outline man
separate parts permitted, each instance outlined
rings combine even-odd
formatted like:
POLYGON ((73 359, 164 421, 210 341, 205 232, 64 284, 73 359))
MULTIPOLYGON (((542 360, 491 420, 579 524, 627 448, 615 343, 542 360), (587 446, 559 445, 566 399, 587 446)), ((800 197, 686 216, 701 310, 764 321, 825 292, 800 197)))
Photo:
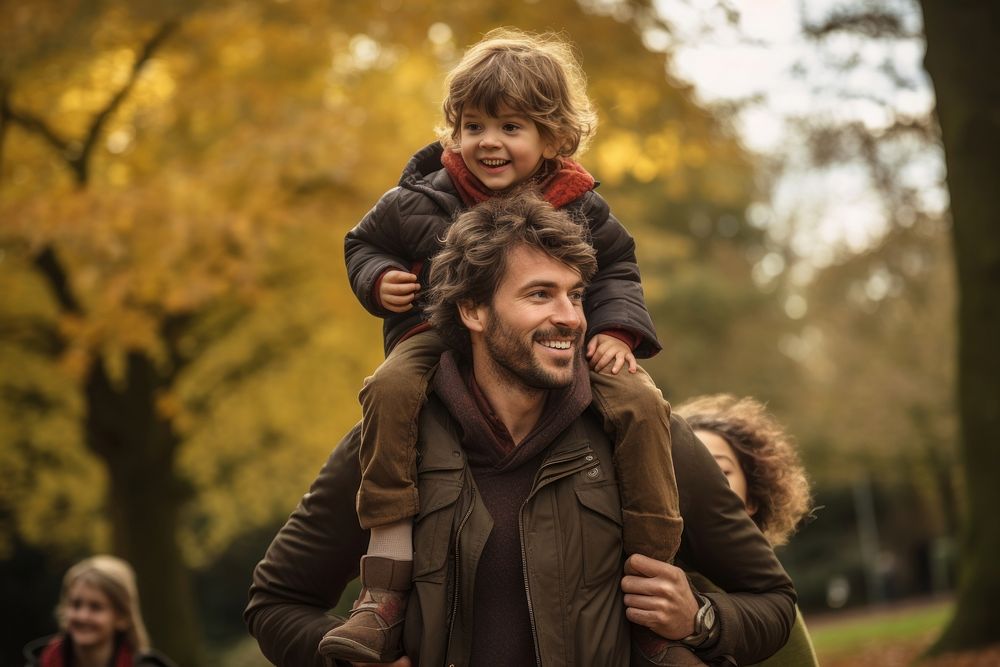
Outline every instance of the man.
MULTIPOLYGON (((524 195, 489 202, 464 213, 449 230, 443 250, 433 261, 429 314, 434 325, 455 349, 443 355, 419 423, 419 512, 414 525, 414 556, 402 639, 409 660, 422 665, 682 665, 689 648, 707 663, 747 664, 764 659, 783 645, 794 618, 794 590, 767 542, 751 522, 708 453, 681 420, 672 419, 673 453, 685 526, 677 561, 701 572, 727 593, 695 594, 680 568, 635 554, 625 561, 621 546, 622 516, 610 445, 598 418, 589 409, 591 394, 580 348, 585 325, 582 302, 597 261, 579 226, 538 199, 524 195), (633 652, 629 622, 652 629, 654 640, 640 632, 633 652)), ((278 665, 323 665, 322 637, 339 622, 324 613, 336 603, 367 543, 352 510, 359 477, 356 428, 336 450, 255 571, 246 620, 266 656, 278 665)), ((387 572, 385 589, 371 592, 364 604, 393 605, 393 588, 409 585, 387 572)))

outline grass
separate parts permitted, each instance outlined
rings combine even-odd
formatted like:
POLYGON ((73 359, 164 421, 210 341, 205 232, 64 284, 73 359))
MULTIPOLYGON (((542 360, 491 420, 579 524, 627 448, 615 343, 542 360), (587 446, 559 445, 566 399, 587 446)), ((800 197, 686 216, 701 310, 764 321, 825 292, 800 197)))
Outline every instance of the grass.
POLYGON ((924 649, 943 628, 952 610, 952 603, 949 599, 930 602, 866 610, 806 619, 821 664, 853 655, 860 655, 873 648, 908 647, 914 656, 924 649))

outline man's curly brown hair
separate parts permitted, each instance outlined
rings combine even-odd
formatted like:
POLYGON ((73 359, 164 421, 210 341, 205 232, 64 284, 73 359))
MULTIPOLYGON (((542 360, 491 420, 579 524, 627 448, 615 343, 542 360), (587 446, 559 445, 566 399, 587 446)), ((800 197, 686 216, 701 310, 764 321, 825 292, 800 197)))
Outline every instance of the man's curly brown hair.
POLYGON ((747 480, 748 505, 753 505, 757 508, 752 518, 773 546, 785 544, 800 522, 811 510, 810 485, 795 444, 785 430, 760 402, 748 397, 740 398, 727 394, 718 394, 694 398, 674 408, 689 424, 693 430, 703 430, 717 434, 729 443, 735 452, 747 480))
POLYGON ((442 242, 442 248, 432 259, 427 300, 425 311, 430 322, 448 344, 467 358, 471 353, 470 336, 458 313, 458 304, 467 302, 473 305, 490 304, 496 291, 506 274, 510 250, 520 245, 536 249, 579 272, 584 284, 590 281, 597 269, 596 252, 588 242, 588 231, 564 209, 555 209, 530 188, 523 187, 508 195, 493 197, 462 213, 448 229, 442 242))

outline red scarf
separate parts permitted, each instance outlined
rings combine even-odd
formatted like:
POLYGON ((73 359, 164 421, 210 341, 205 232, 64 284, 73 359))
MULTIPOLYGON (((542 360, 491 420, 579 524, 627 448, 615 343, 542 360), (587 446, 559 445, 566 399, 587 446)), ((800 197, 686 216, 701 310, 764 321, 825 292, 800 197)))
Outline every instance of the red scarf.
MULTIPOLYGON (((538 179, 538 186, 543 198, 555 208, 560 208, 574 201, 595 187, 595 179, 578 163, 568 158, 551 161, 552 167, 544 166, 540 174, 532 178, 538 179)), ((450 149, 445 148, 441 160, 466 206, 472 206, 487 200, 498 193, 488 188, 469 170, 460 154, 450 149)))
MULTIPOLYGON (((73 663, 72 648, 65 635, 55 635, 42 652, 39 663, 39 667, 70 667, 73 663)), ((112 656, 110 667, 134 667, 134 654, 128 643, 123 641, 117 645, 116 654, 112 656)))

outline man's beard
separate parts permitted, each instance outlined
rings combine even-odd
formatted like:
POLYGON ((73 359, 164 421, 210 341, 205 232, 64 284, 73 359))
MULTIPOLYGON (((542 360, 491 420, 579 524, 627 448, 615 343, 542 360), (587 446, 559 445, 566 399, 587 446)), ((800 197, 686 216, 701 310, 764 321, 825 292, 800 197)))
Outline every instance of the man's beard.
POLYGON ((538 391, 569 387, 574 381, 580 361, 580 332, 573 329, 559 327, 533 332, 532 341, 527 342, 504 323, 503 319, 491 309, 487 320, 484 341, 494 371, 498 379, 509 386, 538 391), (535 340, 572 339, 575 353, 569 358, 555 362, 560 367, 568 370, 564 373, 554 373, 544 368, 535 356, 533 346, 535 340))

